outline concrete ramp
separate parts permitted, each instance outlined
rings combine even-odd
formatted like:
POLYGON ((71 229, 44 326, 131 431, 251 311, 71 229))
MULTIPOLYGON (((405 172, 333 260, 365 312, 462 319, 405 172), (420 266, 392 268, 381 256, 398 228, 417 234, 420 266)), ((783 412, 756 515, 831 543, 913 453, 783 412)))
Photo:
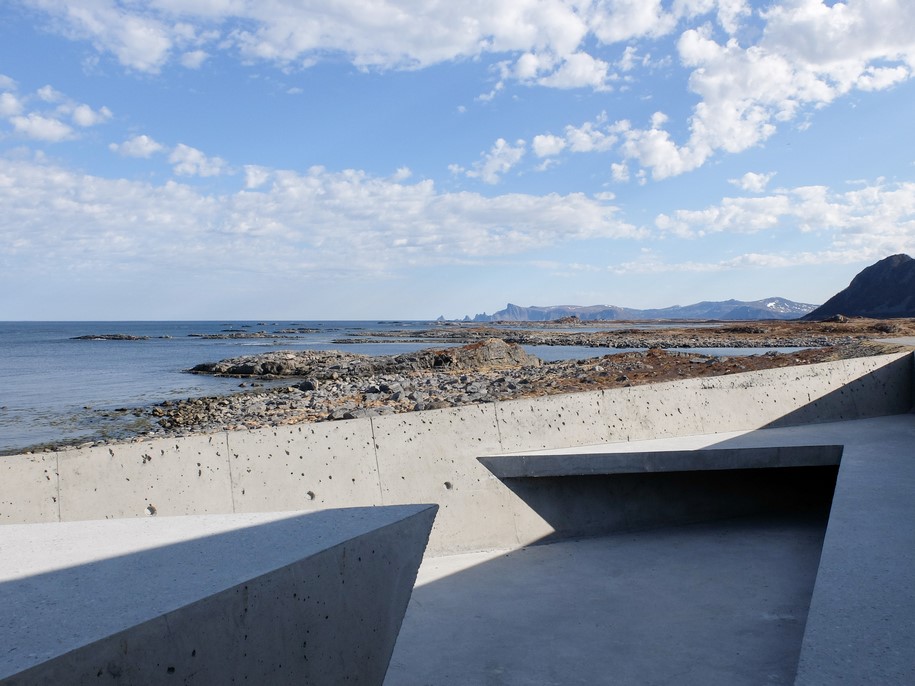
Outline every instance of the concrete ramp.
POLYGON ((379 684, 383 681, 437 508, 433 505, 408 505, 301 513, 199 516, 5 526, 0 529, 0 685, 28 684, 294 684, 379 684))

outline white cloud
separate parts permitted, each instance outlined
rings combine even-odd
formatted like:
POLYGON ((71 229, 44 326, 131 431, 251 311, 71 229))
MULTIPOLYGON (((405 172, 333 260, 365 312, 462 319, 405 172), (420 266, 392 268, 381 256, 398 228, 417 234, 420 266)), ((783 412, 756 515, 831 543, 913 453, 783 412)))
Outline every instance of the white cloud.
POLYGON ((532 147, 535 154, 540 158, 557 155, 565 148, 566 142, 564 138, 549 134, 535 136, 532 142, 532 147))
POLYGON ((16 81, 10 77, 4 74, 0 74, 0 89, 5 90, 15 90, 16 86, 16 81))
MULTIPOLYGON (((8 91, 0 93, 0 117, 7 118, 17 133, 30 139, 48 142, 58 142, 79 137, 73 129, 64 119, 69 118, 75 125, 83 128, 96 125, 109 120, 112 116, 112 112, 104 106, 96 110, 85 104, 79 103, 49 85, 45 85, 30 95, 21 95, 8 91), (34 104, 38 104, 38 109, 33 109, 34 104)), ((15 89, 15 82, 5 76, 3 83, 10 89, 15 89)))
POLYGON ((90 41, 99 51, 113 55, 123 65, 138 71, 157 72, 172 59, 195 69, 215 50, 234 50, 242 59, 272 61, 284 67, 309 65, 329 55, 346 57, 359 68, 411 69, 489 54, 509 54, 514 65, 510 76, 524 81, 540 78, 543 84, 561 88, 605 87, 609 65, 595 54, 599 46, 644 37, 657 37, 671 32, 685 11, 664 11, 660 0, 603 0, 581 3, 564 0, 471 0, 461 3, 417 3, 410 0, 382 0, 367 6, 359 3, 288 0, 188 0, 151 0, 145 3, 116 3, 112 0, 72 0, 65 4, 50 0, 28 0, 53 18, 52 27, 71 38, 90 41))
POLYGON ((35 113, 31 113, 25 116, 13 116, 10 120, 16 131, 28 138, 50 142, 57 142, 69 139, 73 134, 71 127, 55 118, 43 116, 35 113))
POLYGON ((208 157, 202 151, 184 144, 178 144, 172 151, 169 157, 169 162, 174 165, 173 170, 176 175, 183 176, 200 176, 204 177, 217 176, 228 172, 227 162, 218 157, 208 157))
POLYGON ((823 238, 823 251, 836 255, 858 254, 852 262, 879 258, 889 254, 915 251, 915 183, 888 184, 879 181, 861 188, 845 192, 836 192, 824 186, 807 186, 781 190, 771 195, 751 198, 725 198, 719 203, 700 210, 678 210, 669 214, 659 214, 655 220, 656 227, 664 233, 684 238, 698 238, 723 232, 733 233, 788 232, 796 234, 815 233, 823 238))
POLYGON ((270 178, 272 174, 271 170, 262 166, 252 165, 245 165, 244 169, 245 173, 245 189, 254 189, 259 188, 265 184, 270 178))
MULTIPOLYGON (((915 67, 915 34, 908 28, 915 24, 915 4, 893 2, 877 3, 855 0, 827 5, 817 0, 795 0, 789 3, 774 4, 759 13, 765 23, 758 43, 743 47, 734 37, 720 44, 713 36, 710 26, 686 29, 676 43, 681 63, 692 70, 688 87, 700 98, 689 121, 690 137, 679 145, 663 127, 664 123, 654 120, 650 129, 630 129, 621 152, 650 171, 654 178, 661 179, 696 169, 718 151, 737 153, 761 144, 774 134, 780 124, 794 120, 802 113, 822 107, 854 89, 865 91, 886 89, 911 78, 915 67)), ((718 20, 732 34, 748 11, 744 2, 718 2, 718 20)), ((701 0, 675 2, 675 11, 683 14, 711 11, 712 3, 701 0)))
POLYGON ((494 144, 490 151, 482 155, 482 159, 474 164, 471 170, 466 171, 467 176, 473 178, 479 178, 488 184, 496 184, 501 180, 501 176, 508 172, 521 160, 525 153, 525 141, 517 140, 514 146, 500 137, 494 144))
POLYGON ((45 85, 37 90, 36 93, 39 98, 45 102, 51 103, 58 102, 63 99, 64 95, 49 85, 45 85))
POLYGON ((774 177, 775 172, 763 174, 752 172, 748 172, 738 179, 728 179, 730 183, 746 191, 751 192, 760 193, 764 191, 769 182, 774 177))
POLYGON ((144 134, 134 136, 120 144, 110 144, 109 149, 119 154, 127 157, 148 158, 154 154, 165 151, 163 146, 150 137, 144 134))
POLYGON ((630 45, 626 47, 622 56, 618 62, 617 67, 624 72, 632 71, 635 67, 637 63, 637 57, 638 51, 635 46, 630 45))
POLYGON ((624 140, 620 148, 626 158, 637 160, 642 167, 651 169, 653 178, 662 179, 696 169, 706 161, 709 151, 702 148, 697 150, 686 146, 680 147, 674 142, 667 131, 657 128, 649 129, 628 129, 624 131, 624 140))
POLYGON ((594 122, 586 122, 578 127, 570 125, 565 128, 566 140, 570 151, 583 153, 588 152, 602 152, 611 149, 617 141, 617 136, 608 130, 602 130, 606 121, 606 114, 602 113, 594 122))
POLYGON ((611 163, 611 174, 614 181, 621 182, 627 182, 630 178, 630 173, 628 165, 621 163, 611 163))
POLYGON ((677 20, 674 15, 664 10, 660 0, 607 0, 596 4, 594 15, 591 25, 595 35, 604 43, 615 43, 642 36, 657 37, 668 33, 674 29, 677 20))
POLYGON ((15 94, 8 92, 0 93, 0 116, 5 117, 9 117, 17 115, 22 112, 23 106, 20 100, 15 94))
POLYGON ((180 60, 182 66, 191 69, 199 69, 209 57, 209 54, 203 50, 194 50, 182 54, 180 60))
POLYGON ((691 260, 676 262, 666 262, 653 255, 641 259, 614 265, 608 269, 613 273, 619 275, 727 272, 733 271, 744 272, 748 269, 779 269, 802 266, 819 267, 829 264, 851 264, 881 259, 892 252, 893 248, 888 248, 889 252, 877 249, 864 252, 854 249, 826 249, 819 251, 760 253, 748 252, 726 259, 704 262, 691 260))
POLYGON ((584 52, 578 52, 566 56, 558 67, 550 75, 540 78, 538 83, 545 86, 565 89, 589 87, 595 90, 607 90, 607 85, 609 64, 584 52))
MULTIPOLYGON (((544 161, 537 165, 536 171, 543 171, 559 162, 553 159, 565 151, 580 153, 609 151, 618 141, 618 131, 624 131, 628 128, 617 124, 608 127, 606 113, 602 112, 595 120, 586 122, 579 126, 567 125, 562 136, 549 133, 535 135, 531 142, 531 148, 536 156, 544 161)), ((481 178, 488 183, 496 183, 500 176, 520 162, 523 157, 526 144, 524 140, 518 140, 513 148, 503 139, 499 139, 490 152, 467 173, 468 176, 481 178)))
POLYGON ((71 38, 89 40, 101 51, 111 53, 125 66, 139 71, 156 72, 163 66, 168 58, 178 33, 173 23, 155 18, 154 13, 139 6, 125 7, 103 0, 76 0, 64 4, 51 0, 31 0, 32 5, 44 10, 54 18, 64 34, 71 38))
POLYGON ((73 122, 79 126, 84 127, 91 127, 106 122, 112 117, 112 113, 108 108, 103 106, 98 110, 94 110, 86 104, 80 104, 73 108, 72 115, 73 122))
POLYGON ((0 269, 28 264, 33 274, 58 270, 141 269, 173 274, 175 269, 198 269, 269 274, 342 273, 353 275, 378 274, 411 266, 488 260, 578 240, 639 236, 639 231, 616 217, 617 209, 580 194, 538 196, 515 194, 487 197, 475 193, 440 193, 430 180, 407 185, 353 170, 335 173, 316 166, 304 174, 279 170, 257 170, 269 174, 273 182, 262 190, 245 189, 235 193, 211 194, 173 181, 160 186, 124 180, 109 180, 53 166, 0 159, 0 269))

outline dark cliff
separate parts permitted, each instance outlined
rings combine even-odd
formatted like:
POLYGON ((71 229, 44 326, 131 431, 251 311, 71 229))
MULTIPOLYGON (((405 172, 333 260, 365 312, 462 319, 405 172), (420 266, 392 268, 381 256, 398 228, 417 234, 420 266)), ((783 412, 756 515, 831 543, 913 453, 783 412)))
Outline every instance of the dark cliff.
POLYGON ((838 315, 883 318, 915 317, 915 260, 904 254, 898 254, 886 258, 864 269, 852 280, 848 287, 838 293, 821 306, 803 317, 804 320, 821 320, 838 315))

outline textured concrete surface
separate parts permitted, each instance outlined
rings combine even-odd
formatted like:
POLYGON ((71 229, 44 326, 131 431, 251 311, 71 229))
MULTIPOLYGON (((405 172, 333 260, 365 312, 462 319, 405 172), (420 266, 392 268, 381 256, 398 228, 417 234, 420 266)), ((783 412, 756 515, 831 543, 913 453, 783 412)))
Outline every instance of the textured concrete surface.
POLYGON ((195 436, 117 445, 58 453, 61 521, 87 520, 114 517, 138 517, 157 514, 162 516, 232 512, 231 487, 225 434, 209 436, 195 436))
POLYGON ((321 511, 307 514, 247 514, 24 525, 0 527, 0 684, 152 684, 161 683, 380 684, 383 678, 433 519, 435 505, 321 511))
POLYGON ((501 555, 473 554, 425 560, 389 668, 385 686, 468 685, 531 686, 612 685, 730 686, 793 683, 811 588, 815 579, 824 522, 761 519, 688 526, 526 548, 501 555))
POLYGON ((503 447, 509 445, 518 450, 545 448, 561 446, 584 445, 610 439, 606 417, 602 411, 604 391, 589 392, 506 401, 496 403, 500 440, 503 447))
POLYGON ((52 454, 31 455, 0 456, 0 524, 27 522, 49 522, 58 520, 60 515, 58 499, 59 492, 57 466, 57 456, 52 454))
POLYGON ((228 433, 228 442, 234 509, 238 512, 321 509, 331 507, 382 504, 376 462, 373 458, 372 426, 367 419, 351 422, 329 422, 234 432, 228 433))

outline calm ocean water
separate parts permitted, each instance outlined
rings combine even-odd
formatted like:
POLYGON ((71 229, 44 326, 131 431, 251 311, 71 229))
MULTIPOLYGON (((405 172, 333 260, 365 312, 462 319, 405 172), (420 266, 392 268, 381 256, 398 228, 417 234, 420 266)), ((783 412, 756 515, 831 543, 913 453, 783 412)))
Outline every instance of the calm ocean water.
MULTIPOLYGON (((272 350, 335 349, 371 355, 394 354, 443 345, 432 341, 419 343, 393 342, 340 345, 331 341, 353 333, 392 330, 418 330, 432 328, 430 322, 308 321, 185 321, 177 322, 0 322, 0 453, 11 453, 36 444, 118 433, 133 416, 125 413, 108 414, 111 410, 137 407, 167 400, 231 392, 238 389, 239 380, 188 374, 183 371, 198 363, 272 350), (275 332, 285 328, 313 328, 317 332, 297 334, 294 338, 204 339, 190 334, 218 334, 231 330, 275 332), (73 340, 79 335, 124 334, 150 337, 139 341, 73 340)), ((573 346, 565 347, 529 346, 525 349, 545 360, 586 358, 608 353, 606 349, 573 346)))

